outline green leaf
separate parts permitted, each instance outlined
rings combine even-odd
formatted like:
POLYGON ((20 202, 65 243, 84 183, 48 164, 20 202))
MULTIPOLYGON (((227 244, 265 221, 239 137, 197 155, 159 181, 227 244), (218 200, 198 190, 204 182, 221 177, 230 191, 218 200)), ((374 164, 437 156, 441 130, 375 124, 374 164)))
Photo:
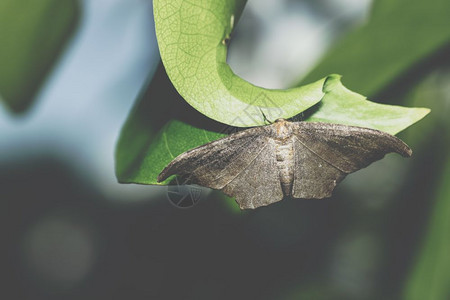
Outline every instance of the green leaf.
POLYGON ((1 43, 0 52, 0 97, 12 111, 19 112, 27 109, 42 82, 61 51, 68 38, 75 28, 79 13, 79 4, 77 0, 1 0, 0 5, 0 39, 1 43))
MULTIPOLYGON (((161 183, 156 181, 158 175, 166 165, 178 155, 186 151, 224 136, 225 125, 209 120, 186 104, 173 89, 161 66, 146 93, 142 96, 138 105, 131 114, 122 131, 119 141, 116 154, 116 174, 120 182, 127 183, 154 184, 168 184, 171 178, 161 183), (158 111, 151 105, 159 100, 160 95, 165 95, 165 107, 158 111), (174 111, 175 107, 179 108, 180 113, 174 111), (196 119, 196 123, 191 122, 196 119)), ((350 91, 341 84, 339 75, 331 75, 326 81, 324 87, 325 96, 306 120, 337 123, 371 128, 385 131, 394 134, 423 118, 430 110, 422 108, 410 108, 379 104, 368 101, 365 97, 350 91)))
POLYGON ((336 123, 377 129, 394 135, 408 127, 421 119, 431 111, 426 108, 412 108, 397 106, 380 104, 369 101, 363 96, 349 90, 343 86, 340 80, 341 75, 332 75, 327 78, 324 87, 325 95, 313 114, 304 121, 336 123))
POLYGON ((450 7, 450 0, 432 0, 428 1, 418 0, 376 0, 374 4, 371 16, 367 24, 343 38, 327 53, 321 61, 301 82, 306 82, 336 72, 344 76, 346 85, 366 95, 373 96, 388 88, 399 88, 398 80, 404 79, 404 88, 411 88, 414 77, 424 75, 429 64, 439 65, 443 62, 439 57, 440 53, 449 53, 450 29, 449 23, 450 7), (437 58, 432 60, 432 56, 437 58))
MULTIPOLYGON (((185 1, 158 1, 154 1, 156 28, 161 54, 167 73, 177 90, 175 91, 164 70, 161 66, 152 82, 129 117, 121 133, 116 152, 116 174, 120 182, 150 184, 158 184, 156 178, 163 168, 176 156, 195 147, 222 137, 226 125, 215 122, 205 116, 234 126, 265 125, 264 115, 272 121, 278 117, 290 117, 296 115, 320 100, 309 98, 308 105, 296 98, 290 102, 280 95, 291 95, 296 89, 284 91, 271 91, 253 86, 234 75, 225 62, 226 48, 222 41, 231 31, 232 27, 229 23, 231 14, 239 15, 241 8, 237 1, 203 1, 201 7, 185 1), (282 107, 282 113, 271 114, 270 108, 282 107), (179 94, 183 96, 191 106, 187 105, 179 94), (224 78, 228 78, 226 82, 234 84, 223 84, 224 78), (160 97, 164 94, 164 102, 160 97)), ((339 75, 332 75, 307 87, 303 96, 308 97, 313 94, 322 101, 309 109, 306 113, 306 121, 321 121, 373 128, 395 134, 423 118, 430 110, 422 108, 409 108, 379 104, 368 101, 365 97, 350 91, 341 84, 339 75)), ((302 97, 302 93, 294 92, 297 96, 302 97)))
POLYGON ((121 182, 131 182, 144 184, 160 184, 164 185, 170 183, 170 178, 164 182, 158 183, 156 179, 161 170, 173 159, 180 154, 188 150, 217 139, 225 135, 209 131, 190 126, 177 120, 173 120, 164 126, 145 150, 142 161, 137 166, 135 172, 121 182))
POLYGON ((246 2, 245 0, 231 0, 223 1, 211 0, 197 1, 176 0, 172 1, 154 0, 154 9, 156 33, 161 56, 168 75, 177 90, 189 104, 205 115, 217 121, 233 126, 246 127, 266 124, 266 119, 289 118, 299 113, 320 101, 323 95, 322 91, 323 79, 308 85, 285 90, 272 90, 255 86, 235 75, 226 62, 227 44, 234 25, 238 18, 246 2))
MULTIPOLYGON (((173 159, 180 154, 188 150, 185 149, 191 149, 203 144, 210 142, 226 135, 225 134, 217 133, 190 126, 186 126, 186 124, 176 120, 170 122, 162 129, 149 149, 150 155, 146 156, 143 162, 142 166, 151 166, 157 170, 161 170, 173 159)), ((146 178, 152 178, 152 176, 148 177, 144 172, 143 181, 146 178)), ((148 175, 157 175, 151 173, 148 175)))

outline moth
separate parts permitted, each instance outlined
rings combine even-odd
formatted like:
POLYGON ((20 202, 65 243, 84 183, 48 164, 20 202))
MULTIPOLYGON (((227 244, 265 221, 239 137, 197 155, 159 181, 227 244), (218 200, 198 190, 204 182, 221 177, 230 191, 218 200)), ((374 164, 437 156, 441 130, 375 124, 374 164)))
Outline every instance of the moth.
POLYGON ((189 176, 191 182, 203 186, 223 191, 227 195, 235 198, 241 209, 252 209, 270 204, 281 200, 285 197, 316 199, 331 197, 333 191, 337 184, 344 179, 346 175, 361 169, 382 158, 388 153, 394 152, 409 158, 412 154, 410 147, 397 137, 378 130, 353 126, 316 122, 291 122, 284 119, 279 119, 270 125, 255 127, 238 132, 183 153, 170 162, 159 175, 158 183, 173 175, 189 176))

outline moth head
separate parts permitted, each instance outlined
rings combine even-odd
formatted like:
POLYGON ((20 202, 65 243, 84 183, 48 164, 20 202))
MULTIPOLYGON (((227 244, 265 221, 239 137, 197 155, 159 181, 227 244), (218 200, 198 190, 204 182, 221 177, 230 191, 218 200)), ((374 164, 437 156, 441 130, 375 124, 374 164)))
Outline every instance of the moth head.
POLYGON ((273 132, 276 137, 276 138, 283 139, 290 137, 292 134, 291 126, 289 126, 289 124, 290 122, 284 119, 280 118, 278 119, 277 119, 273 125, 274 131, 275 132, 273 132))

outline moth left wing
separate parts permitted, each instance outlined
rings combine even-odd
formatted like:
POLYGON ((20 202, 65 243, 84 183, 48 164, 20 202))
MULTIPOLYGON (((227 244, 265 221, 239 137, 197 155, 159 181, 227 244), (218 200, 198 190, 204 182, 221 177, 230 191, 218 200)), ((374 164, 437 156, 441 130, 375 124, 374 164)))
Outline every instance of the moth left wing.
POLYGON ((412 151, 404 142, 394 136, 377 130, 345 125, 314 122, 298 122, 291 124, 295 136, 294 140, 295 158, 294 178, 292 194, 294 198, 321 198, 330 197, 335 186, 348 174, 356 171, 384 157, 387 153, 395 152, 407 157, 411 156, 412 151))
POLYGON ((215 189, 220 189, 229 196, 235 197, 242 209, 260 207, 281 200, 283 196, 277 170, 274 143, 266 133, 264 127, 256 127, 230 135, 226 137, 198 147, 179 155, 158 175, 158 182, 162 181, 174 174, 188 176, 190 182, 215 189))
POLYGON ((224 193, 235 198, 241 209, 253 209, 262 206, 266 206, 272 203, 277 202, 283 199, 283 192, 281 186, 277 165, 276 156, 275 143, 270 138, 262 148, 258 149, 258 153, 246 168, 242 169, 238 175, 223 188, 224 193))
POLYGON ((215 189, 221 189, 233 179, 254 160, 257 155, 259 150, 265 146, 267 142, 267 137, 261 127, 256 127, 235 133, 223 138, 198 147, 183 153, 178 156, 168 164, 158 177, 158 183, 172 175, 176 175, 188 176, 190 182, 215 189))

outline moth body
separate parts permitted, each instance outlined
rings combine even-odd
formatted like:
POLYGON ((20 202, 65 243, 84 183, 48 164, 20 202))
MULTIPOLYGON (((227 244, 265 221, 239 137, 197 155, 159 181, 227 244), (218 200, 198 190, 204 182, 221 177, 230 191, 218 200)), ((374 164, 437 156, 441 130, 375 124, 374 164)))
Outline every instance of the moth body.
POLYGON ((278 175, 283 193, 286 197, 292 195, 292 187, 294 179, 294 143, 291 122, 287 121, 284 119, 277 119, 272 125, 267 127, 269 130, 270 139, 274 144, 275 155, 278 175))
POLYGON ((275 153, 277 168, 278 173, 283 192, 285 196, 290 196, 291 194, 294 177, 294 146, 292 138, 286 138, 288 139, 274 140, 275 146, 275 153))

